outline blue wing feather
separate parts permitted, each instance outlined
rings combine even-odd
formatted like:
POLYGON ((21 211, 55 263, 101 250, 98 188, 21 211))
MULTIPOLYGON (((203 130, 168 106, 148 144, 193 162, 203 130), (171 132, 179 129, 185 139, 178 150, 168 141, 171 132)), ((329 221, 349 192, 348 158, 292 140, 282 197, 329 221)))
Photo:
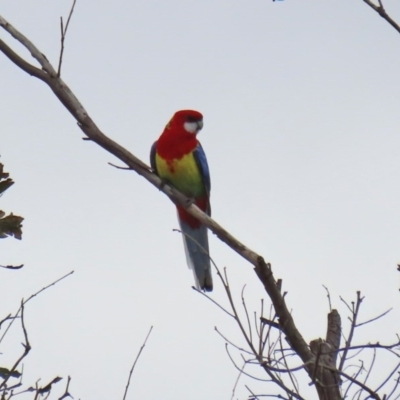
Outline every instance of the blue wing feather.
POLYGON ((200 143, 199 143, 196 149, 194 150, 193 155, 197 165, 200 171, 208 196, 210 195, 211 186, 210 175, 209 169, 205 153, 200 143))
POLYGON ((156 153, 157 141, 152 145, 150 153, 150 163, 151 167, 156 174, 158 175, 157 167, 156 166, 156 162, 155 157, 156 159, 156 153))

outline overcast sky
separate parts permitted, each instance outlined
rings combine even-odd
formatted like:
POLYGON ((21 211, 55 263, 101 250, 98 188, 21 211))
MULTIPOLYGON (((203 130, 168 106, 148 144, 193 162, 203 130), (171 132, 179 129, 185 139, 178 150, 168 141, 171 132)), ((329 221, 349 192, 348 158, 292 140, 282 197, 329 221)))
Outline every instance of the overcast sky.
MULTIPOLYGON (((78 0, 67 37, 62 76, 101 129, 147 163, 150 148, 176 109, 191 108, 203 112, 205 125, 199 137, 207 155, 211 173, 213 217, 241 241, 271 262, 275 276, 282 279, 288 305, 306 341, 325 336, 328 305, 323 284, 329 288, 333 307, 338 308, 345 325, 347 314, 339 295, 351 302, 359 289, 365 297, 360 320, 369 319, 393 306, 393 310, 386 318, 359 330, 354 343, 395 341, 399 326, 400 278, 395 266, 400 260, 400 155, 399 108, 400 35, 361 0, 321 1, 221 0, 185 1, 98 1, 78 0)), ((31 301, 26 309, 26 323, 33 350, 24 364, 24 384, 29 385, 41 377, 44 384, 56 376, 72 376, 70 391, 76 399, 122 399, 130 367, 151 325, 154 329, 135 370, 128 399, 230 399, 237 373, 225 350, 225 342, 214 330, 215 326, 241 346, 246 346, 235 322, 205 298, 192 290, 193 274, 187 269, 181 236, 171 230, 178 227, 173 204, 138 174, 109 167, 108 162, 121 163, 97 145, 87 142, 71 116, 43 83, 25 74, 0 53, 1 160, 16 182, 0 200, 0 209, 25 216, 23 240, 8 239, 1 242, 0 264, 26 264, 20 271, 0 270, 0 318, 18 309, 20 300, 72 270, 76 273, 31 301)), ((57 66, 60 43, 59 17, 68 15, 71 1, 1 0, 0 14, 32 40, 53 64, 57 66)), ((237 303, 244 283, 249 310, 258 312, 264 292, 250 265, 210 233, 210 253, 220 268, 226 267, 237 303)), ((21 331, 16 323, 0 347, 0 366, 11 366, 21 351, 21 331)), ((244 376, 237 386, 235 398, 247 399, 246 383, 258 393, 278 393, 244 376)), ((226 296, 216 274, 212 298, 226 306, 226 296)), ((387 0, 387 12, 400 22, 400 2, 387 0)), ((2 30, 0 37, 29 60, 29 55, 2 30)), ((307 395, 309 379, 303 374, 300 380, 307 395)), ((231 351, 240 363, 239 352, 231 351)))

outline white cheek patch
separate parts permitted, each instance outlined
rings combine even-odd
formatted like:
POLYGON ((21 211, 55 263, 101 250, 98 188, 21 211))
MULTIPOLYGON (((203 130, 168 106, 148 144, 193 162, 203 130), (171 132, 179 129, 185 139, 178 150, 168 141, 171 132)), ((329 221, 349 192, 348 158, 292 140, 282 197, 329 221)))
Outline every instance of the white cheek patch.
POLYGON ((194 134, 198 131, 198 123, 196 122, 185 122, 184 125, 184 129, 188 132, 194 134))

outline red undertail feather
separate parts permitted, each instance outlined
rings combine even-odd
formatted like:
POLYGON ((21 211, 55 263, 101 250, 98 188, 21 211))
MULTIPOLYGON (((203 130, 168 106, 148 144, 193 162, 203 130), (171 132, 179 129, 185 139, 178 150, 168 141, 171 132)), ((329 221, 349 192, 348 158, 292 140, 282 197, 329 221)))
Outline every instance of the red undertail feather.
MULTIPOLYGON (((191 227, 191 228, 196 229, 200 228, 201 224, 198 220, 187 212, 184 207, 178 206, 177 205, 178 216, 179 214, 179 219, 184 222, 191 227)), ((206 195, 204 197, 196 199, 195 200, 195 205, 200 208, 200 209, 206 213, 208 213, 209 205, 208 203, 209 201, 206 195)))

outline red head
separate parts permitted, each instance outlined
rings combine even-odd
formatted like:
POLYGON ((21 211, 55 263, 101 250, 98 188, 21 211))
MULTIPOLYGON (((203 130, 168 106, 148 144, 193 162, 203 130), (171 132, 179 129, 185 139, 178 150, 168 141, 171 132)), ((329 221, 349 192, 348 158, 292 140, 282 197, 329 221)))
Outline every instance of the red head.
POLYGON ((203 126, 203 117, 200 112, 193 110, 180 110, 175 113, 165 128, 157 143, 157 152, 162 156, 170 159, 177 158, 181 158, 182 156, 195 149, 198 144, 196 136, 203 126))
POLYGON ((181 110, 176 112, 167 125, 166 129, 183 129, 187 132, 192 134, 196 134, 202 129, 203 125, 203 117, 201 113, 197 111, 193 110, 181 110))

